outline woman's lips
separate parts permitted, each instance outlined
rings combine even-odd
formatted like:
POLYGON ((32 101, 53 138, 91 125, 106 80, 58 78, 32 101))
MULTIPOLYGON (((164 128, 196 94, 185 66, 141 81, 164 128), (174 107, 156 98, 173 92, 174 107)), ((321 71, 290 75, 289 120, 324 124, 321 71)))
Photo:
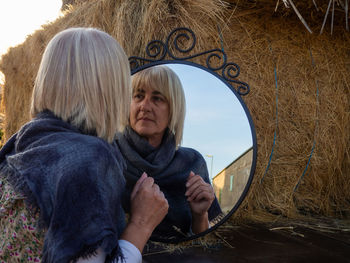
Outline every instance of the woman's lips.
POLYGON ((142 117, 137 120, 139 121, 149 121, 153 122, 153 120, 149 118, 145 117, 142 117))

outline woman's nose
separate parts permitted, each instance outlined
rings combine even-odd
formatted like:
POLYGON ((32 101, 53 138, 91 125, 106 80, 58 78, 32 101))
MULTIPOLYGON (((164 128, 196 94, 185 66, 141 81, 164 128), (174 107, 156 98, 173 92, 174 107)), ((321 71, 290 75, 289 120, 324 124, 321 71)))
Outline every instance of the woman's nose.
POLYGON ((146 97, 141 101, 140 106, 140 110, 143 111, 150 111, 151 107, 150 99, 147 97, 146 97))

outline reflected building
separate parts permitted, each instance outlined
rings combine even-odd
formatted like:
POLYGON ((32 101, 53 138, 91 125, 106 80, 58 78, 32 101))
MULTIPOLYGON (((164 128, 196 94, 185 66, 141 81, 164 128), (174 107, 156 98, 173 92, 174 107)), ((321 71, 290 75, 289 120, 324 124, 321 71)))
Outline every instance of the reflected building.
POLYGON ((227 166, 212 179, 212 182, 216 197, 217 197, 222 210, 224 213, 229 212, 238 201, 246 186, 250 173, 253 157, 253 147, 251 147, 227 166))

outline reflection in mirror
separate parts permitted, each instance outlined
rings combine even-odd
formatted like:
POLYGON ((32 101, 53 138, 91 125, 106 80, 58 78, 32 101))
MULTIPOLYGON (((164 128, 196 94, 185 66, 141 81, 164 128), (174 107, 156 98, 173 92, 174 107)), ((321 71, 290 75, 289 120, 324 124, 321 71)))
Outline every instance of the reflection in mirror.
POLYGON ((248 119, 241 104, 233 92, 221 80, 210 73, 199 68, 183 64, 166 64, 176 72, 180 79, 184 88, 186 100, 186 115, 184 133, 182 146, 193 148, 200 152, 206 159, 211 181, 223 212, 229 212, 237 202, 243 191, 249 178, 252 161, 252 135, 248 119))
MULTIPOLYGON (((195 239, 212 231, 222 224, 236 211, 246 195, 253 178, 256 164, 257 149, 255 129, 249 111, 241 97, 248 94, 250 89, 248 84, 237 79, 240 72, 239 66, 232 62, 227 62, 227 57, 224 51, 219 49, 214 49, 195 54, 191 53, 195 45, 196 41, 194 32, 187 28, 176 28, 168 36, 165 41, 159 40, 153 40, 146 47, 146 57, 131 56, 129 59, 133 75, 143 71, 147 75, 148 69, 158 65, 165 64, 175 72, 179 77, 183 87, 186 99, 186 113, 183 138, 181 146, 176 150, 168 166, 174 169, 175 173, 162 172, 166 184, 157 180, 158 174, 153 173, 155 181, 163 192, 169 203, 168 214, 152 233, 151 240, 169 243, 175 243, 195 239), (197 193, 206 193, 204 197, 194 201, 189 198, 191 185, 188 174, 192 171, 196 172, 202 187, 194 187, 197 193), (189 61, 197 57, 201 57, 206 59, 202 65, 189 61), (186 221, 185 228, 179 227, 182 221, 186 221), (198 230, 192 231, 195 226, 201 226, 198 230), (215 193, 214 201, 210 203, 213 197, 213 189, 215 193), (202 207, 199 213, 195 211, 198 207, 202 207), (178 157, 182 158, 180 162, 174 160, 178 157), (188 43, 184 49, 182 43, 188 43), (175 230, 176 234, 171 233, 175 230)), ((162 78, 165 82, 157 87, 149 82, 140 91, 147 89, 154 94, 162 93, 163 87, 167 88, 169 83, 165 81, 176 78, 167 76, 162 78)), ((175 133, 162 133, 167 135, 160 146, 169 144, 168 135, 182 137, 172 125, 170 129, 175 133)), ((173 105, 184 105, 177 102, 167 93, 166 98, 173 105)), ((176 118, 169 125, 182 123, 181 118, 176 118)), ((174 106, 175 112, 183 107, 174 106)), ((161 148, 157 148, 154 152, 160 152, 161 148)), ((158 71, 157 67, 150 70, 158 71)), ((132 99, 140 97, 136 95, 132 99)))
POLYGON ((252 133, 248 118, 240 102, 236 96, 228 87, 224 82, 212 74, 200 68, 184 64, 165 64, 169 67, 178 75, 184 89, 186 101, 186 113, 184 131, 182 146, 195 149, 202 154, 206 161, 210 179, 211 182, 223 213, 220 217, 210 222, 212 227, 222 218, 236 205, 246 187, 250 174, 253 157, 253 144, 252 133))
MULTIPOLYGON (((169 209, 167 215, 152 233, 151 240, 174 243, 195 238, 214 229, 223 222, 236 210, 246 194, 253 175, 251 167, 253 162, 253 134, 243 101, 231 89, 227 83, 201 66, 191 63, 167 62, 165 67, 152 68, 154 64, 133 75, 133 96, 130 113, 130 126, 117 140, 120 149, 127 162, 127 168, 124 173, 126 180, 126 191, 130 194, 141 173, 145 172, 154 178, 155 182, 163 193, 169 204, 169 209), (186 102, 186 111, 182 147, 175 149, 175 141, 179 142, 181 137, 177 137, 177 128, 170 127, 176 134, 165 133, 161 128, 161 137, 152 135, 160 134, 153 123, 160 123, 152 119, 160 118, 162 111, 168 116, 174 109, 174 116, 183 116, 178 114, 184 106, 176 106, 171 109, 158 110, 164 106, 165 94, 169 93, 168 88, 177 89, 181 86, 167 81, 178 78, 164 68, 169 68, 179 77, 186 102), (195 182, 189 179, 191 170, 196 174, 196 180, 201 178, 195 185, 196 193, 200 189, 201 194, 206 193, 200 200, 189 200, 190 185, 195 182), (213 187, 216 197, 212 203, 212 192, 209 182, 213 187), (161 72, 167 72, 171 75, 164 76, 161 72), (158 143, 154 144, 156 137, 158 143), (197 188, 200 181, 201 187, 197 188)), ((169 105, 184 105, 179 102, 180 95, 167 98, 169 105)), ((173 122, 169 119, 165 123, 181 123, 182 117, 176 117, 173 122)))

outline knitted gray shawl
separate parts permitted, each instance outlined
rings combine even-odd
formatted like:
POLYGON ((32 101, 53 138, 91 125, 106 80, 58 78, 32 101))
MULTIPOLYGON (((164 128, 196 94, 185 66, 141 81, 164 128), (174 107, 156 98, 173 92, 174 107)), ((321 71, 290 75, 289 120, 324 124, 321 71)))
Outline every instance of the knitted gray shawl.
MULTIPOLYGON (((150 145, 145 139, 141 137, 133 130, 128 126, 123 133, 117 135, 117 141, 120 150, 127 164, 127 168, 124 172, 126 183, 126 191, 123 197, 123 204, 126 211, 130 210, 130 195, 134 185, 144 171, 153 178, 163 192, 169 204, 169 208, 167 216, 155 230, 152 235, 151 239, 156 241, 159 240, 185 237, 192 234, 191 229, 191 211, 185 195, 186 188, 185 184, 190 173, 192 171, 201 176, 205 182, 209 183, 209 178, 206 163, 201 154, 194 149, 183 147, 176 149, 174 136, 167 130, 164 135, 160 146, 156 148, 150 145)), ((222 213, 216 197, 208 212, 210 220, 222 213)))
POLYGON ((109 144, 105 141, 95 136, 84 134, 78 129, 56 117, 50 112, 46 111, 22 127, 4 146, 0 152, 0 177, 11 183, 14 189, 25 196, 29 207, 40 211, 40 225, 46 232, 42 258, 42 262, 66 263, 94 253, 97 248, 102 247, 108 256, 106 262, 122 256, 118 244, 118 240, 125 226, 125 216, 121 204, 121 195, 126 183, 122 175, 125 164, 117 146, 109 144))

